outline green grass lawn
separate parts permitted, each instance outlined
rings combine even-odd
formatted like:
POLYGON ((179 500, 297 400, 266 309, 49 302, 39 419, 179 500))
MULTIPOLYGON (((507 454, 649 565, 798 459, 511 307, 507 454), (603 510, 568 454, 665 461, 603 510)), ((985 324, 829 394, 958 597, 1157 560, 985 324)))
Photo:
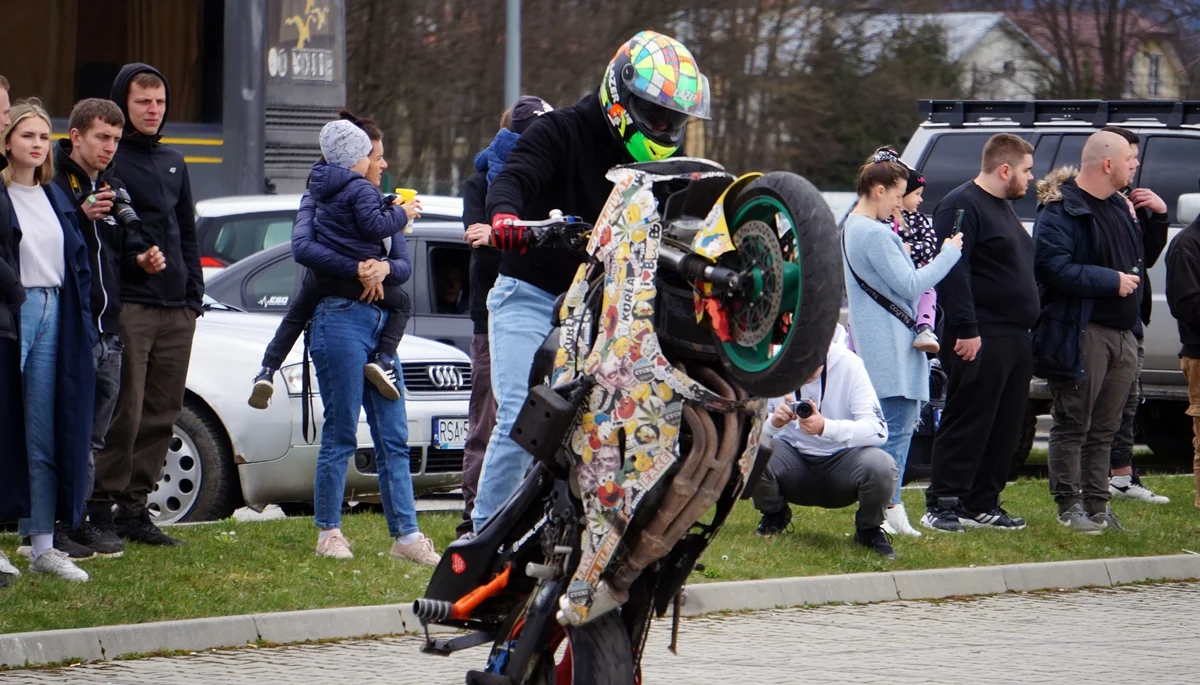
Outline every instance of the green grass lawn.
MULTIPOLYGON (((410 563, 392 561, 386 554, 390 543, 380 514, 357 514, 344 518, 344 528, 357 557, 347 563, 314 557, 315 533, 310 519, 246 523, 231 521, 172 529, 170 533, 189 541, 185 548, 162 549, 131 545, 122 559, 95 559, 82 564, 92 577, 91 583, 74 584, 26 573, 0 592, 0 633, 4 633, 277 611, 408 602, 421 595, 430 571, 410 563)), ((1111 533, 1093 537, 1076 535, 1058 526, 1045 481, 1023 481, 1010 486, 1004 495, 1006 509, 1029 520, 1029 528, 1021 532, 974 530, 958 535, 928 533, 920 539, 896 538, 897 560, 891 562, 852 544, 853 508, 833 511, 795 507, 794 532, 765 540, 754 535, 759 515, 743 501, 704 558, 705 570, 692 578, 697 582, 1112 557, 1175 554, 1185 550, 1200 551, 1200 513, 1195 508, 1192 477, 1147 477, 1150 486, 1173 500, 1167 506, 1118 501, 1114 509, 1135 535, 1111 533)), ((460 515, 455 512, 421 513, 420 524, 441 551, 451 540, 460 515)), ((903 495, 914 523, 923 509, 923 493, 912 489, 903 495)), ((0 535, 0 545, 23 571, 27 562, 15 557, 16 535, 0 535)))

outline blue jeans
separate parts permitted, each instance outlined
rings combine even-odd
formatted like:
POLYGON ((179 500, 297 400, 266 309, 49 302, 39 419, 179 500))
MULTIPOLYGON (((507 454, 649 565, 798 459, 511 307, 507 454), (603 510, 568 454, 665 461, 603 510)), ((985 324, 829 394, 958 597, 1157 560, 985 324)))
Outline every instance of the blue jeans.
POLYGON ((920 413, 921 401, 900 397, 890 397, 879 400, 888 430, 888 438, 880 448, 895 460, 899 472, 892 501, 894 505, 901 503, 901 489, 911 441, 920 413))
POLYGON ((96 379, 93 426, 88 464, 88 473, 85 494, 85 499, 90 500, 93 493, 95 478, 95 456, 105 448, 105 438, 112 420, 117 404, 121 379, 122 357, 124 346, 119 336, 104 332, 93 349, 93 357, 96 369, 96 379))
POLYGON ((27 457, 29 466, 31 507, 30 518, 19 520, 20 535, 52 534, 54 530, 58 488, 58 477, 55 456, 55 411, 57 366, 59 335, 59 292, 57 288, 27 288, 26 300, 21 309, 21 347, 20 360, 24 390, 27 457))
MULTIPOLYGON (((357 431, 360 408, 365 408, 374 447, 381 500, 390 537, 399 537, 419 531, 411 478, 405 401, 386 400, 371 384, 365 382, 363 370, 378 344, 378 339, 387 319, 387 312, 371 305, 338 297, 328 297, 320 302, 312 319, 310 331, 311 353, 324 410, 321 444, 315 473, 314 490, 315 523, 320 529, 340 528, 348 465, 358 446, 357 431)), ((402 369, 396 364, 399 384, 403 389, 402 369)))
POLYGON ((535 353, 551 330, 551 318, 555 296, 523 281, 500 274, 487 298, 492 390, 497 404, 496 423, 487 448, 480 476, 472 519, 477 532, 519 486, 532 461, 532 456, 513 441, 509 435, 528 394, 529 376, 535 353))

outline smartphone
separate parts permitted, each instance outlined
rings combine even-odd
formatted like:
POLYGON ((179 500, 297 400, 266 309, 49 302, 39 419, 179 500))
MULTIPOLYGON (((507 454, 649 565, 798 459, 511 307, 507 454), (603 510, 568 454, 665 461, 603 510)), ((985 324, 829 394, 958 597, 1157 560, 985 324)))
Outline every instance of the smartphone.
POLYGON ((952 237, 960 233, 965 216, 965 210, 959 208, 956 212, 955 220, 950 236, 952 237))

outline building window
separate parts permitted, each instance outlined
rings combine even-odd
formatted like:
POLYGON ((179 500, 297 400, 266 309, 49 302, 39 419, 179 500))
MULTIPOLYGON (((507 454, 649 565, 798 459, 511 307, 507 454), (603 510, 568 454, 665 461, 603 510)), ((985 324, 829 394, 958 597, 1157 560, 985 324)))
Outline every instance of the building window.
POLYGON ((1148 93, 1150 97, 1159 97, 1160 91, 1161 79, 1160 81, 1162 54, 1154 54, 1152 55, 1147 55, 1148 59, 1148 75, 1147 79, 1148 93))

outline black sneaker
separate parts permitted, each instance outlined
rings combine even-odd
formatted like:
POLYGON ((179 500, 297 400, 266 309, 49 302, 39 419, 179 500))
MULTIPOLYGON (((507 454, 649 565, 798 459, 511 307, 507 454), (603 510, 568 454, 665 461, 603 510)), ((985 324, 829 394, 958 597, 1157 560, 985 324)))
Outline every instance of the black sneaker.
POLYGON ((1021 518, 1015 518, 1011 516, 1001 507, 997 507, 990 512, 974 514, 964 509, 959 512, 959 519, 961 524, 968 527, 981 528, 992 528, 1008 530, 1020 530, 1026 528, 1026 521, 1021 518))
POLYGON ((73 541, 90 549, 99 557, 106 558, 119 558, 123 556, 125 542, 115 533, 110 521, 108 526, 94 525, 89 521, 85 520, 80 529, 69 533, 73 541))
POLYGON ((874 550, 876 552, 882 556, 889 559, 895 559, 896 555, 889 536, 879 527, 865 529, 857 529, 853 539, 855 543, 874 550))
POLYGON ((793 515, 790 507, 785 506, 781 511, 773 513, 764 513, 761 518, 756 534, 760 536, 768 536, 785 533, 790 526, 793 515))
POLYGON ((927 528, 944 532, 951 532, 962 533, 965 529, 959 517, 960 505, 957 497, 938 498, 936 506, 928 509, 927 513, 920 520, 921 525, 927 528))
POLYGON ((382 353, 377 353, 364 368, 364 374, 368 381, 372 383, 385 398, 391 400, 399 400, 401 396, 398 381, 398 376, 395 369, 394 361, 390 355, 382 353))
POLYGON ((114 522, 116 533, 125 540, 132 541, 154 546, 175 546, 186 545, 185 541, 173 538, 167 535, 152 522, 148 511, 143 511, 140 516, 132 518, 116 518, 114 522))
POLYGON ((274 370, 263 367, 254 379, 254 383, 251 396, 248 401, 249 406, 258 409, 267 409, 273 396, 274 386, 273 382, 274 370))
POLYGON ((472 533, 474 529, 472 519, 466 518, 460 522, 456 528, 455 532, 456 538, 461 538, 468 533, 472 533))

